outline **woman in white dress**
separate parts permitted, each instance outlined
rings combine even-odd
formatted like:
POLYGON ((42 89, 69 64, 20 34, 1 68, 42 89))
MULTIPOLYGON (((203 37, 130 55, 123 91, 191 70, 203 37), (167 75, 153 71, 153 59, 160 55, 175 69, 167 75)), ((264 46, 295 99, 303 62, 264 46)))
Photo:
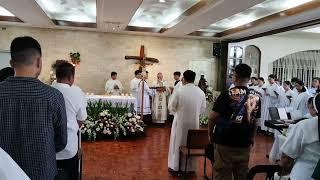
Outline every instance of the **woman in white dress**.
POLYGON ((302 118, 304 115, 308 114, 308 109, 307 102, 310 97, 305 87, 304 88, 304 83, 300 80, 295 83, 295 86, 298 92, 298 95, 294 98, 293 99, 291 104, 291 108, 289 109, 291 116, 292 119, 295 120, 302 118))
POLYGON ((284 91, 281 91, 280 98, 280 103, 279 107, 289 107, 293 99, 296 98, 297 94, 292 91, 291 88, 292 88, 291 85, 290 81, 286 81, 283 83, 283 87, 284 91))
POLYGON ((285 141, 280 150, 283 153, 281 159, 280 164, 290 175, 290 180, 312 180, 313 178, 311 177, 316 167, 317 163, 320 158, 320 143, 319 138, 320 134, 319 130, 320 128, 319 121, 320 99, 320 95, 316 95, 316 96, 313 100, 313 104, 317 112, 318 117, 311 118, 300 122, 293 127, 292 132, 288 136, 285 141), (291 172, 289 172, 292 165, 293 165, 291 172))

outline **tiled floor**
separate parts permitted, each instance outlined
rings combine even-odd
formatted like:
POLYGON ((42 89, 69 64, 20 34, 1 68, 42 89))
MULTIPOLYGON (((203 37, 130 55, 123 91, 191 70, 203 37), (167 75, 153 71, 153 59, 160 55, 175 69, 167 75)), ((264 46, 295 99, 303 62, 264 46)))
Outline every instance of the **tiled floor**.
MULTIPOLYGON (((166 127, 150 127, 147 131, 147 136, 143 138, 133 140, 117 141, 108 140, 91 143, 92 142, 83 142, 82 146, 84 153, 83 176, 83 180, 168 180, 181 179, 179 178, 170 176, 167 171, 167 158, 170 134, 170 128, 166 127)), ((252 151, 250 163, 250 167, 259 164, 266 164, 268 162, 265 156, 272 146, 272 138, 263 136, 258 134, 256 138, 256 143, 252 151)), ((198 169, 195 175, 187 179, 203 179, 203 158, 199 158, 198 163, 198 169)), ((209 162, 208 169, 208 174, 211 175, 211 169, 209 162)), ((260 176, 255 179, 262 179, 260 176)))

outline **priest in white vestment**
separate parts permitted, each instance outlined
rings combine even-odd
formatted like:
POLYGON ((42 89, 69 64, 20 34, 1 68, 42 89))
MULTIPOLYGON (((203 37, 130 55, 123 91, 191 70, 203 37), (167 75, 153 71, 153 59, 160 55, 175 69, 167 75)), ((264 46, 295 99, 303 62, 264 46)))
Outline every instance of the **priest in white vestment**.
POLYGON ((105 85, 105 89, 106 93, 110 95, 114 95, 118 96, 121 95, 122 91, 123 91, 123 87, 121 82, 117 79, 117 74, 116 72, 112 72, 111 75, 111 79, 108 80, 105 85))
MULTIPOLYGON (((175 112, 174 120, 172 126, 170 138, 169 152, 168 157, 168 162, 169 172, 174 173, 179 170, 179 147, 182 145, 186 145, 187 141, 187 135, 189 129, 199 129, 199 116, 205 112, 206 106, 206 100, 204 92, 198 87, 194 83, 196 73, 190 70, 188 70, 183 73, 183 86, 174 92, 169 102, 169 109, 173 112, 175 112)), ((188 170, 192 171, 195 170, 195 159, 191 158, 188 162, 188 170)), ((185 163, 181 163, 181 169, 185 169, 184 168, 185 163)), ((185 162, 183 156, 182 158, 182 162, 185 162)))
POLYGON ((143 115, 147 115, 151 114, 151 106, 150 97, 154 96, 154 91, 151 89, 149 87, 146 81, 144 80, 148 77, 142 75, 142 73, 140 70, 136 70, 138 71, 135 71, 135 78, 132 80, 131 81, 130 86, 132 95, 137 99, 137 108, 134 110, 138 113, 136 114, 141 114, 141 113, 142 101, 143 103, 143 115), (143 98, 142 96, 143 93, 143 98))
POLYGON ((158 73, 157 76, 157 81, 153 82, 152 86, 157 89, 156 90, 155 95, 152 99, 152 122, 155 123, 165 123, 166 119, 167 121, 168 107, 168 97, 170 93, 170 90, 169 90, 167 81, 163 80, 163 75, 162 73, 158 73))

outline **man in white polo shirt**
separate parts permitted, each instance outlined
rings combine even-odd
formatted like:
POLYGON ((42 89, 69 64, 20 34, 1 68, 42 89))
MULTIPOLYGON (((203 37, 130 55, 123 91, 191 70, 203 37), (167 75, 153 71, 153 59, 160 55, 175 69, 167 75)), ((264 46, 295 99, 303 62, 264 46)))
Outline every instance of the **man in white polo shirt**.
POLYGON ((58 169, 63 169, 68 175, 68 180, 78 180, 78 160, 77 156, 78 148, 78 137, 77 132, 78 134, 79 128, 78 121, 84 121, 87 117, 86 107, 86 103, 84 95, 80 88, 73 88, 75 69, 73 65, 67 62, 65 62, 57 65, 56 70, 57 83, 54 84, 53 87, 59 90, 64 96, 67 115, 67 120, 68 140, 65 149, 57 153, 56 156, 58 169))

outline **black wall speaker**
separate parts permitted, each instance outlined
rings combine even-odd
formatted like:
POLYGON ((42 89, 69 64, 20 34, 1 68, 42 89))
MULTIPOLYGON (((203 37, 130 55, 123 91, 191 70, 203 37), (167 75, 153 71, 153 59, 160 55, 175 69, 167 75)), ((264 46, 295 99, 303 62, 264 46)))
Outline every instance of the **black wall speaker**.
POLYGON ((222 56, 221 55, 221 44, 219 43, 213 43, 213 56, 218 57, 222 56))

